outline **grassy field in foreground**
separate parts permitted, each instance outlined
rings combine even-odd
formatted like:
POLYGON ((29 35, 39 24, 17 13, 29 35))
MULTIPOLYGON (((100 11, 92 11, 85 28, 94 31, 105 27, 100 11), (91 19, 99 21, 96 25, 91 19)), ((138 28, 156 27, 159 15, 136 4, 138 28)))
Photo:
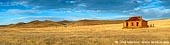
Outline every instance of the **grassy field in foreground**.
POLYGON ((155 27, 153 28, 134 29, 120 29, 122 28, 121 25, 123 24, 115 24, 99 25, 89 26, 71 27, 62 27, 54 28, 56 27, 39 28, 1 28, 0 31, 0 45, 170 45, 170 43, 117 43, 120 41, 140 41, 138 42, 147 41, 170 41, 170 26, 168 22, 170 22, 169 20, 158 20, 154 21, 149 21, 149 24, 155 24, 155 27), (158 22, 162 22, 161 24, 158 22))

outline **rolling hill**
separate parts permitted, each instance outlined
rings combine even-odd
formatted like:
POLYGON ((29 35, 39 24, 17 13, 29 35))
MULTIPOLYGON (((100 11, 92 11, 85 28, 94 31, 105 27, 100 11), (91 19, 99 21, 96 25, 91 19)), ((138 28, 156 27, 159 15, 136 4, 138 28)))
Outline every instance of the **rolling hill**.
POLYGON ((20 22, 16 24, 7 25, 9 26, 7 27, 11 27, 15 28, 13 27, 24 28, 35 28, 48 27, 56 27, 65 26, 63 27, 70 26, 82 26, 93 25, 97 25, 110 24, 117 24, 122 23, 122 20, 85 20, 73 21, 69 21, 65 20, 57 22, 47 20, 43 21, 35 20, 36 21, 27 22, 29 23, 20 22))

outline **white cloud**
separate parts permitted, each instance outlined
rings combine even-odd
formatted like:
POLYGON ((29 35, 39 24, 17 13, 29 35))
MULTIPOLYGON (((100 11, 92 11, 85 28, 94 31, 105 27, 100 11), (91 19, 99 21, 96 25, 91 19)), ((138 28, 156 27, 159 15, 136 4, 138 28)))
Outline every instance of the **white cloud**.
POLYGON ((126 18, 131 16, 114 16, 114 18, 126 18))
POLYGON ((163 16, 165 14, 166 14, 170 13, 170 9, 166 9, 154 8, 148 8, 150 9, 145 9, 141 10, 141 14, 142 13, 146 15, 154 15, 158 17, 163 16))
POLYGON ((12 21, 25 21, 38 20, 46 20, 59 21, 64 19, 52 16, 28 16, 26 17, 21 17, 9 19, 12 21))
POLYGON ((159 7, 155 8, 149 8, 137 10, 133 10, 125 13, 129 13, 131 15, 136 15, 145 17, 150 18, 148 17, 152 18, 156 18, 161 17, 167 14, 170 14, 170 9, 167 9, 163 7, 159 7))
POLYGON ((0 6, 19 6, 17 5, 28 6, 26 4, 28 3, 25 1, 17 1, 15 2, 0 2, 0 6))
POLYGON ((83 7, 87 7, 87 4, 83 3, 79 4, 76 6, 83 7))
POLYGON ((150 0, 145 0, 143 1, 148 2, 141 5, 140 6, 133 9, 133 10, 124 11, 122 12, 127 13, 133 16, 142 16, 146 18, 156 18, 161 17, 165 15, 170 14, 170 9, 165 8, 162 4, 162 2, 158 0, 154 1, 150 0))
POLYGON ((27 14, 32 14, 39 13, 38 10, 26 10, 14 9, 10 9, 4 12, 0 12, 2 14, 14 15, 27 14))
POLYGON ((96 18, 94 18, 88 17, 90 18, 84 17, 68 17, 68 18, 64 20, 67 20, 74 21, 87 19, 90 20, 96 20, 96 18))
POLYGON ((77 3, 77 1, 64 1, 67 3, 77 3))
POLYGON ((28 16, 26 17, 21 17, 13 19, 10 20, 18 20, 31 18, 53 18, 55 16, 28 16))
POLYGON ((151 2, 153 0, 143 0, 146 2, 151 2))

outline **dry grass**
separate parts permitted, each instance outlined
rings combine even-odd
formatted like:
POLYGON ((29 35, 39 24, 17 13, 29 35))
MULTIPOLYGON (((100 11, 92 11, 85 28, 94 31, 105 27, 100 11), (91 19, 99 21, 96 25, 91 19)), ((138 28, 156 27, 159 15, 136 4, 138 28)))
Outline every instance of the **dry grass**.
POLYGON ((115 41, 170 41, 170 25, 169 20, 157 20, 155 21, 149 21, 149 24, 155 24, 156 27, 152 28, 134 29, 121 29, 122 24, 111 24, 101 25, 87 26, 67 27, 55 27, 37 28, 1 28, 0 31, 0 45, 170 45, 168 44, 160 43, 154 44, 148 43, 150 44, 142 43, 131 43, 133 44, 125 43, 115 43, 115 41))

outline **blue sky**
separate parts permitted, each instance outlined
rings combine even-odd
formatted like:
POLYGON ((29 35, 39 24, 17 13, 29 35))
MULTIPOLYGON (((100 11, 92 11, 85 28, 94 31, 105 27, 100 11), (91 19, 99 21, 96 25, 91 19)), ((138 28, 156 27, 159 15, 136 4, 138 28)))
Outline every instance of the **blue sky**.
POLYGON ((35 20, 50 20, 55 21, 68 20, 73 21, 85 19, 105 20, 119 20, 126 19, 130 16, 141 16, 145 19, 155 19, 166 18, 170 18, 170 1, 168 0, 0 0, 0 19, 0 25, 11 24, 11 23, 24 22, 29 22, 35 20))

